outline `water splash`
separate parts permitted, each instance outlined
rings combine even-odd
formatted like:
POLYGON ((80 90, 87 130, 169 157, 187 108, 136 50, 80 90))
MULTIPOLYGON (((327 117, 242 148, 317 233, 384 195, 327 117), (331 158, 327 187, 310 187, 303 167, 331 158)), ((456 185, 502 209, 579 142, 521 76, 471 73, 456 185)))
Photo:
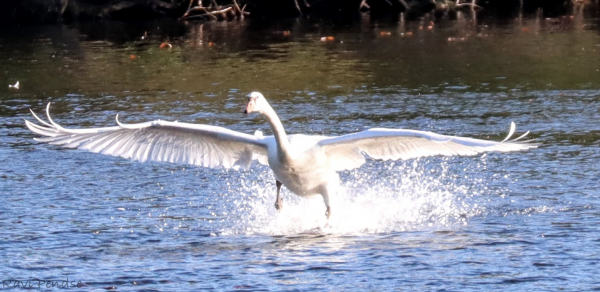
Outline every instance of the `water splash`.
POLYGON ((240 189, 227 190, 231 193, 237 193, 229 206, 231 212, 221 224, 219 234, 250 234, 285 235, 312 232, 332 234, 369 234, 397 232, 430 228, 451 228, 467 224, 470 218, 485 213, 485 206, 480 202, 482 193, 489 192, 485 180, 478 176, 479 169, 485 167, 485 159, 467 162, 450 158, 434 158, 407 162, 393 162, 368 164, 360 169, 342 174, 342 185, 336 197, 332 199, 332 216, 329 227, 323 228, 326 224, 324 204, 320 196, 308 199, 295 196, 287 190, 283 191, 284 207, 282 212, 277 212, 274 207, 275 195, 274 180, 268 169, 257 174, 245 173, 238 185, 240 189))

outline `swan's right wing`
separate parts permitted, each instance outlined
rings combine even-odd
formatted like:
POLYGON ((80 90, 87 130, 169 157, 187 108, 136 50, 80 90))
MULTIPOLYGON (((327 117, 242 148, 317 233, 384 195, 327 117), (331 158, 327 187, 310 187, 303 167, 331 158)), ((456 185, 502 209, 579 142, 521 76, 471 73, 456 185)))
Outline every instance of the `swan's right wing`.
POLYGON ((152 161, 176 163, 195 165, 213 168, 221 167, 228 168, 248 168, 252 160, 256 159, 264 163, 267 155, 267 140, 273 138, 246 134, 215 126, 163 121, 157 121, 135 124, 122 124, 117 120, 117 126, 101 128, 75 129, 67 129, 55 123, 50 117, 48 103, 47 112, 49 124, 32 113, 41 125, 26 121, 26 125, 31 131, 47 137, 35 139, 39 141, 70 148, 76 148, 88 150, 92 152, 115 156, 142 161, 152 161))
POLYGON ((435 133, 415 130, 393 129, 371 129, 356 133, 325 139, 317 143, 329 158, 331 163, 338 171, 356 168, 365 163, 365 155, 373 159, 386 160, 404 160, 414 158, 438 155, 447 156, 470 156, 485 152, 494 151, 503 152, 524 150, 537 147, 538 145, 529 141, 519 141, 529 133, 528 132, 513 140, 509 140, 515 130, 515 126, 512 122, 508 136, 502 142, 462 137, 441 135, 435 133))

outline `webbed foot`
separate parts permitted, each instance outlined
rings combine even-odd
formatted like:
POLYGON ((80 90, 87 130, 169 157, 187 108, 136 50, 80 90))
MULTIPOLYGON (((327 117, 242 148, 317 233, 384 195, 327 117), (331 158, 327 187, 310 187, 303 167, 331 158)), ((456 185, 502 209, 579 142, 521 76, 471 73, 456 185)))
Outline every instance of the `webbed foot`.
POLYGON ((327 221, 324 227, 330 227, 329 222, 330 224, 331 208, 328 206, 326 210, 325 217, 326 215, 327 221))
POLYGON ((275 204, 274 204, 276 209, 279 211, 281 211, 283 207, 283 200, 280 198, 276 200, 275 204))

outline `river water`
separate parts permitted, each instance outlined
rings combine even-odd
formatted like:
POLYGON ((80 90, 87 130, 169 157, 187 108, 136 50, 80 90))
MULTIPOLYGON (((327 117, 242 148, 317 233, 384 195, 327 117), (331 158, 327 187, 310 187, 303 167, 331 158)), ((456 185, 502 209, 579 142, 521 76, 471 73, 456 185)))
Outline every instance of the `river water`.
POLYGON ((43 281, 66 282, 86 290, 193 291, 332 291, 442 290, 447 291, 581 291, 599 289, 600 239, 600 182, 600 40, 597 19, 581 12, 566 17, 518 16, 508 19, 478 19, 468 14, 398 23, 361 22, 353 25, 334 25, 305 20, 196 23, 165 21, 142 23, 94 22, 72 25, 6 27, 0 34, 0 270, 4 290, 19 284, 47 290, 43 281), (518 132, 530 130, 542 147, 525 152, 446 158, 437 157, 393 162, 372 161, 356 170, 341 173, 342 188, 335 200, 332 228, 317 229, 325 224, 323 201, 298 198, 283 188, 284 209, 280 214, 274 209, 275 183, 269 168, 256 164, 248 171, 222 170, 161 163, 142 163, 76 150, 63 149, 34 141, 23 120, 32 120, 29 108, 41 114, 49 101, 54 120, 66 127, 97 127, 113 125, 117 112, 125 123, 158 119, 217 125, 243 132, 270 131, 263 117, 242 115, 245 93, 254 90, 263 92, 281 118, 288 132, 337 135, 375 127, 419 129, 446 134, 501 140, 514 120, 518 132), (169 42, 173 48, 160 49, 162 42, 169 42), (7 88, 19 80, 20 90, 7 88))

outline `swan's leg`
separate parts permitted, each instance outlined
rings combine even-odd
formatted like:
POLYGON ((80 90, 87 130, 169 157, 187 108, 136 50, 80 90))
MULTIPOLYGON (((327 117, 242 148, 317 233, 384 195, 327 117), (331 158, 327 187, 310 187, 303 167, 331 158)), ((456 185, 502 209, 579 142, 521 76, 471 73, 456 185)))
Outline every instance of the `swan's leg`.
POLYGON ((282 207, 282 200, 280 195, 280 191, 282 184, 282 183, 276 180, 277 195, 275 204, 275 208, 280 211, 281 211, 282 207))
POLYGON ((322 192, 321 194, 324 200, 325 206, 326 206, 326 210, 325 215, 327 219, 326 227, 330 225, 329 224, 331 214, 331 210, 329 196, 330 191, 329 188, 325 188, 322 192))
POLYGON ((333 196, 336 194, 339 187, 339 176, 338 174, 334 172, 330 177, 329 182, 329 184, 323 187, 322 186, 321 192, 326 208, 326 212, 325 214, 327 218, 327 222, 325 226, 329 226, 330 220, 330 219, 332 212, 330 204, 330 195, 333 196))

